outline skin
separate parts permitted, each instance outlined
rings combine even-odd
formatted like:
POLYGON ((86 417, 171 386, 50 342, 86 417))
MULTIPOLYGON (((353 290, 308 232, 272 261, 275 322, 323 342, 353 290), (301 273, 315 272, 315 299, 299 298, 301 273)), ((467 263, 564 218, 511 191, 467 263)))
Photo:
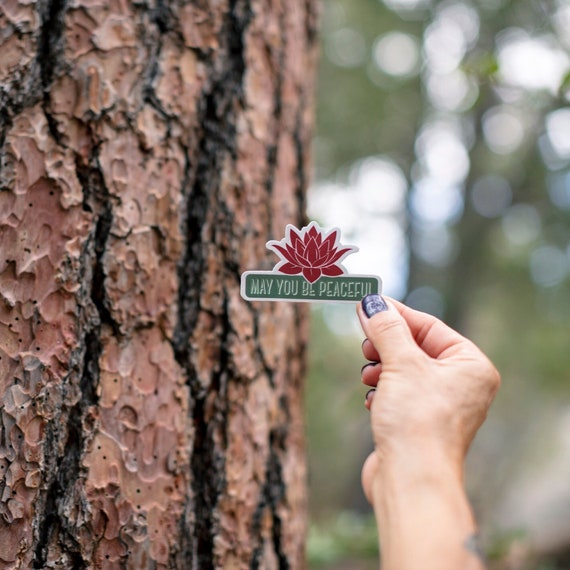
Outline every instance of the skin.
POLYGON ((362 484, 367 497, 374 507, 381 545, 382 570, 481 570, 486 567, 477 541, 477 527, 463 486, 463 463, 472 440, 483 422, 500 383, 500 376, 488 358, 471 342, 434 317, 411 309, 391 299, 386 299, 388 309, 368 318, 359 304, 357 311, 366 338, 362 348, 364 356, 370 363, 362 368, 362 382, 375 390, 367 396, 366 405, 370 410, 375 449, 365 462, 362 473, 362 484))

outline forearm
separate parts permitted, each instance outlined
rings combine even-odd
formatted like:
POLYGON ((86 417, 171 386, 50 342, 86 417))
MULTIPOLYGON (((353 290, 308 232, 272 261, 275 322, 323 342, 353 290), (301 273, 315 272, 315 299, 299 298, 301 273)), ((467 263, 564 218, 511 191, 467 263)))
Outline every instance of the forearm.
POLYGON ((449 464, 430 458, 424 461, 404 460, 383 465, 377 472, 372 489, 375 514, 377 519, 381 546, 382 570, 481 570, 485 568, 483 557, 477 551, 477 528, 464 490, 460 471, 449 464))

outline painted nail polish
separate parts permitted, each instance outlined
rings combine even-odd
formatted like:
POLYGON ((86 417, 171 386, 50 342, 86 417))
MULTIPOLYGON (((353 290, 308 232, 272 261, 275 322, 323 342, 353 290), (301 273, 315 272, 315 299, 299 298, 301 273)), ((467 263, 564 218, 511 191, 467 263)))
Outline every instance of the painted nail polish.
POLYGON ((379 295, 375 294, 371 294, 363 298, 361 303, 364 311, 368 318, 369 318, 378 313, 388 310, 388 307, 383 298, 379 295))
POLYGON ((370 388, 372 389, 368 390, 365 396, 365 404, 371 402, 373 397, 374 397, 376 390, 375 388, 370 388))
POLYGON ((370 362, 368 363, 363 365, 361 369, 361 374, 363 373, 365 369, 369 367, 373 367, 377 364, 379 363, 375 362, 370 362))

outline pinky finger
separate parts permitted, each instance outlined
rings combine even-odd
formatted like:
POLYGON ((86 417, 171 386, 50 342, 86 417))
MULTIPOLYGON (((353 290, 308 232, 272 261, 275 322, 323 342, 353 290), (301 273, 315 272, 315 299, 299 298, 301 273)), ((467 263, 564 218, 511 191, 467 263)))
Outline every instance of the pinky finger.
POLYGON ((377 389, 373 388, 367 391, 365 398, 365 407, 369 410, 370 410, 371 406, 376 390, 377 389))

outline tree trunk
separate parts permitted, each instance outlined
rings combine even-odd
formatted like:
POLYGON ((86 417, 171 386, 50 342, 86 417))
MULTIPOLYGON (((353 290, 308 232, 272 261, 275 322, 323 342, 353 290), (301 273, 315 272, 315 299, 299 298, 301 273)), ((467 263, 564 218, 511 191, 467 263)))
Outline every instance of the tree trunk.
POLYGON ((239 274, 246 269, 268 269, 277 261, 264 249, 266 240, 282 238, 286 223, 303 223, 311 125, 316 16, 314 0, 234 0, 154 1, 48 0, 29 3, 7 0, 0 7, 0 472, 0 568, 210 569, 303 568, 306 503, 301 391, 304 367, 305 313, 297 304, 248 304, 239 297, 239 274))

